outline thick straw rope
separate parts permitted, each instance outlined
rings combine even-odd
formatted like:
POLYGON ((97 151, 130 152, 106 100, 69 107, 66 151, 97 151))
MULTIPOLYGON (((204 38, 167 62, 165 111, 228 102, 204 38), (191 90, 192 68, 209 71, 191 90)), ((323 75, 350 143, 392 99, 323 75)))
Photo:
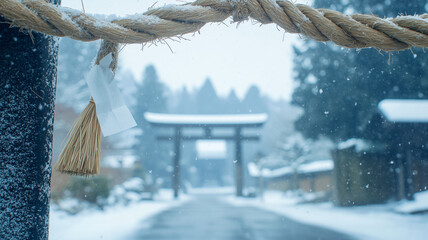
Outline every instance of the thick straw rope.
POLYGON ((391 19, 385 19, 363 14, 345 15, 339 12, 325 9, 314 9, 306 5, 294 4, 289 1, 281 0, 198 0, 192 3, 180 5, 169 5, 150 10, 142 14, 132 16, 126 19, 120 19, 109 22, 94 18, 79 11, 63 8, 49 4, 43 0, 0 0, 0 14, 10 21, 13 26, 32 30, 55 36, 66 36, 83 41, 91 41, 99 39, 104 39, 116 43, 142 43, 176 36, 197 31, 208 22, 222 22, 232 15, 235 22, 243 21, 250 17, 264 24, 275 23, 289 33, 298 33, 318 41, 331 41, 338 45, 349 48, 360 48, 373 47, 387 51, 406 49, 412 47, 428 47, 428 14, 416 16, 401 16, 391 19))

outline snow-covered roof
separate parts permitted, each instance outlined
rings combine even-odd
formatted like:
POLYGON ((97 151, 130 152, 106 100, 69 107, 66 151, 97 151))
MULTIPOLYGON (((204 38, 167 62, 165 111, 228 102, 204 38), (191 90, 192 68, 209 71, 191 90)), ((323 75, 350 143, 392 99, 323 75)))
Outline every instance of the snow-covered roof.
POLYGON ((378 107, 382 114, 386 117, 388 121, 397 122, 428 122, 428 100, 412 99, 386 99, 381 101, 378 105, 378 107))
POLYGON ((337 149, 341 150, 349 148, 353 146, 355 146, 355 150, 358 152, 365 151, 363 150, 367 150, 370 148, 369 144, 362 139, 352 138, 342 142, 341 142, 337 145, 337 149))
MULTIPOLYGON (((303 164, 299 165, 297 169, 298 174, 306 174, 311 173, 324 172, 333 170, 334 166, 333 160, 327 159, 329 160, 321 160, 303 164)), ((264 178, 272 178, 284 176, 293 174, 294 170, 291 166, 288 166, 275 169, 271 169, 263 168, 261 173, 264 178)), ((254 162, 250 162, 248 165, 248 169, 250 176, 255 177, 260 177, 260 170, 254 162)))
POLYGON ((224 115, 192 115, 170 114, 166 114, 154 113, 146 112, 144 115, 146 120, 151 123, 157 124, 168 125, 260 125, 267 121, 267 114, 246 114, 224 115))
POLYGON ((321 172, 333 170, 334 166, 334 164, 333 160, 322 160, 318 161, 315 161, 310 163, 302 164, 303 165, 299 166, 298 171, 300 173, 306 173, 321 172))
POLYGON ((196 143, 197 158, 200 159, 225 159, 227 154, 226 147, 226 142, 223 140, 197 140, 196 143))
POLYGON ((293 173, 293 168, 289 166, 280 168, 274 169, 263 168, 261 172, 257 165, 253 162, 250 162, 248 165, 248 169, 250 176, 255 177, 260 177, 260 175, 261 173, 263 177, 268 178, 273 178, 282 176, 287 175, 293 173))

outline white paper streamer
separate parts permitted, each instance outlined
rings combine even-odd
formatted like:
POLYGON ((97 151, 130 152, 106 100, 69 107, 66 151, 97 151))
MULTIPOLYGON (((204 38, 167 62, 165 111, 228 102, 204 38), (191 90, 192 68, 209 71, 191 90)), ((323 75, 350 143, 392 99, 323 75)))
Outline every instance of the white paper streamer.
POLYGON ((86 80, 91 94, 96 104, 96 111, 103 135, 105 137, 124 131, 137 125, 131 113, 125 104, 122 96, 115 82, 113 81, 114 75, 109 66, 112 60, 112 55, 111 53, 100 61, 100 65, 95 64, 86 76, 86 80))

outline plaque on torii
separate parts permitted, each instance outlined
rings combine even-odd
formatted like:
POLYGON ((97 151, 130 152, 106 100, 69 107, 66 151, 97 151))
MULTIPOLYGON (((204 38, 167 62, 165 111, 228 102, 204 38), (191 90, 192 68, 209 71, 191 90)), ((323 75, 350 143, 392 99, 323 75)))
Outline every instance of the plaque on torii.
POLYGON ((236 196, 243 196, 243 176, 242 153, 242 141, 259 141, 259 135, 244 135, 243 128, 261 128, 267 119, 267 114, 247 114, 225 115, 189 115, 167 114, 145 112, 144 116, 147 122, 155 127, 170 128, 174 130, 173 135, 161 135, 157 136, 157 140, 174 142, 173 177, 174 198, 178 197, 180 186, 180 152, 182 141, 194 141, 202 139, 209 140, 226 140, 235 142, 235 159, 234 159, 236 174, 236 196), (213 129, 217 128, 222 129, 232 129, 234 133, 229 135, 221 134, 213 134, 213 129), (203 134, 186 134, 182 131, 187 128, 196 128, 203 129, 203 134))

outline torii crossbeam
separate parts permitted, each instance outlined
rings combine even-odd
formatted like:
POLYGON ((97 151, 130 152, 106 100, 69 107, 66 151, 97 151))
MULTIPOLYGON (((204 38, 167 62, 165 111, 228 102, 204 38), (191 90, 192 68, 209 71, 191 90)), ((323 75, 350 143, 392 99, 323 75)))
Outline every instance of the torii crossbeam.
POLYGON ((178 197, 180 186, 180 147, 182 141, 193 141, 201 139, 218 140, 227 140, 235 142, 235 150, 236 188, 236 196, 243 196, 243 176, 242 153, 242 141, 259 141, 259 135, 244 136, 243 128, 261 128, 267 119, 267 114, 249 114, 227 115, 186 115, 164 114, 145 112, 145 118, 151 125, 155 127, 170 128, 174 129, 174 136, 157 136, 158 140, 174 142, 173 178, 174 198, 178 197), (214 135, 211 131, 215 128, 228 129, 234 129, 234 134, 228 135, 214 135), (186 128, 199 128, 204 130, 204 134, 199 134, 185 135, 182 130, 186 128))

